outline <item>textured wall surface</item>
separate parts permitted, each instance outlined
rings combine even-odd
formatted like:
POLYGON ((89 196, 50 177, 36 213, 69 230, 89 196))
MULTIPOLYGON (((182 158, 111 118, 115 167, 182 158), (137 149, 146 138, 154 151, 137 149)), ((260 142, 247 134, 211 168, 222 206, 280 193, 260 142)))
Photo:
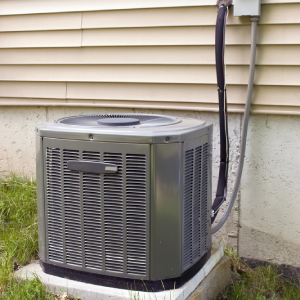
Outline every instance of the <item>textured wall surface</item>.
POLYGON ((45 122, 46 120, 45 108, 32 107, 4 108, 0 108, 0 164, 0 174, 7 174, 11 172, 16 172, 23 175, 35 176, 35 133, 34 129, 37 124, 45 122))
MULTIPOLYGON (((240 256, 249 257, 265 260, 270 260, 275 263, 283 263, 300 266, 300 209, 298 196, 300 192, 300 117, 280 116, 251 115, 250 120, 245 165, 242 180, 241 190, 230 216, 224 227, 214 237, 214 241, 237 249, 240 256)), ((198 118, 214 124, 213 147, 213 189, 215 190, 217 183, 219 156, 219 145, 218 114, 214 113, 156 110, 112 109, 36 107, 29 108, 21 107, 1 107, 0 112, 0 138, 1 142, 0 151, 0 174, 6 174, 11 171, 30 176, 35 176, 35 136, 34 129, 35 125, 54 120, 65 116, 94 113, 133 112, 156 113, 184 117, 198 118)), ((238 114, 229 114, 229 122, 231 151, 230 155, 229 184, 229 197, 234 181, 239 155, 239 150, 242 116, 238 114)))
POLYGON ((300 267, 300 207, 299 203, 300 185, 300 117, 284 116, 251 116, 247 146, 247 154, 244 172, 242 179, 240 216, 239 255, 270 261, 274 263, 285 263, 300 267))

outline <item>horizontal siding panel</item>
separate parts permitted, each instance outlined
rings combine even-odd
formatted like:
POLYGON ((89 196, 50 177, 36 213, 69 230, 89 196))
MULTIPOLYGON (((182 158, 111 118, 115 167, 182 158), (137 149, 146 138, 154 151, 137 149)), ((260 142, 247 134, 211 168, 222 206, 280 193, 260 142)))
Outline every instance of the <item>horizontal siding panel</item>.
POLYGON ((263 67, 259 67, 255 68, 257 69, 255 76, 255 84, 268 85, 289 85, 291 86, 296 85, 300 85, 300 67, 298 66, 279 66, 281 67, 273 66, 261 66, 263 67))
POLYGON ((19 97, 42 98, 65 98, 66 94, 66 83, 41 82, 0 82, 0 97, 19 97))
MULTIPOLYGON (((75 100, 80 99, 93 100, 98 101, 99 99, 111 101, 111 103, 122 100, 123 101, 167 102, 206 103, 218 103, 217 92, 214 85, 207 85, 161 84, 113 83, 69 83, 15 82, 2 82, 0 85, 0 97, 11 98, 42 98, 53 99, 54 103, 59 99, 75 100)), ((300 106, 300 86, 290 87, 277 86, 273 87, 269 86, 255 86, 252 103, 255 105, 300 106)), ((245 104, 247 86, 228 85, 228 103, 233 104, 245 104)))
MULTIPOLYGON (((115 46, 130 45, 142 46, 147 45, 214 45, 215 39, 215 27, 211 26, 203 27, 199 27, 172 27, 150 28, 137 28, 115 29, 104 29, 84 30, 82 44, 84 46, 108 46, 113 45, 115 46)), ((250 26, 232 26, 227 29, 226 44, 249 44, 250 40, 250 26)))
MULTIPOLYGON (((83 13, 83 17, 82 28, 106 28, 129 27, 142 27, 175 26, 214 26, 216 22, 217 6, 207 6, 205 7, 164 8, 160 9, 150 9, 123 11, 109 11, 87 12, 83 13)), ((300 3, 295 4, 263 5, 261 16, 259 19, 259 24, 299 24, 300 22, 299 15, 300 3), (286 12, 283 15, 282 11, 286 12)), ((236 25, 251 24, 250 17, 246 17, 238 18, 233 16, 233 9, 230 9, 227 21, 227 25, 236 25)))
MULTIPOLYGON (((266 106, 268 105, 273 106, 271 105, 282 106, 291 106, 300 107, 300 86, 255 86, 254 89, 252 103, 254 105, 262 105, 266 106)), ((242 98, 245 99, 247 98, 242 98)))
MULTIPOLYGON (((66 98, 71 99, 86 99, 95 100, 99 99, 100 94, 102 99, 111 100, 131 100, 140 101, 189 102, 217 103, 218 99, 217 93, 215 87, 212 85, 202 85, 166 84, 140 84, 132 83, 134 84, 99 83, 101 84, 93 83, 67 83, 67 94, 66 98)), ((246 87, 242 86, 230 86, 230 102, 235 103, 242 104, 246 94, 246 87)))
MULTIPOLYGON (((146 46, 144 47, 95 47, 65 48, 7 49, 0 49, 0 64, 97 64, 170 64, 215 65, 215 51, 214 46, 146 46)), ((295 45, 285 46, 281 45, 263 46, 257 46, 257 52, 256 65, 300 65, 300 45, 295 45)), ((248 65, 250 58, 250 46, 226 46, 226 65, 248 65)))
MULTIPOLYGON (((144 28, 108 29, 94 29, 67 31, 56 31, 10 32, 0 33, 0 48, 14 48, 55 47, 104 46, 130 46, 163 45, 214 45, 215 28, 212 26, 201 27, 197 26, 195 27, 178 27, 144 28)), ((258 34, 258 44, 300 44, 300 25, 264 25, 259 27, 258 34)), ((228 26, 226 33, 226 45, 245 45, 250 44, 250 26, 228 26)))
MULTIPOLYGON (((256 65, 285 65, 289 66, 295 65, 300 66, 300 45, 274 45, 270 46, 264 45, 259 45, 257 48, 256 65)), ((249 56, 245 49, 242 58, 245 61, 249 62, 250 58, 250 53, 249 51, 249 56)), ((235 49, 236 52, 239 52, 235 54, 239 57, 242 54, 239 54, 240 50, 233 46, 234 50, 232 50, 233 54, 235 49)), ((226 53, 226 61, 227 59, 227 52, 226 53)), ((228 48, 226 46, 226 51, 228 48)), ((250 47, 248 49, 250 52, 250 47)))
MULTIPOLYGON (((39 99, 23 98, 6 98, 2 97, 4 98, 0 98, 0 106, 64 106, 103 107, 138 108, 170 109, 181 110, 188 110, 213 111, 218 112, 218 104, 208 103, 200 103, 178 102, 172 102, 174 103, 159 101, 160 102, 150 101, 123 101, 115 100, 117 101, 103 100, 69 99, 49 99, 43 98, 39 99)), ((232 109, 235 108, 241 111, 244 109, 244 105, 235 104, 231 104, 228 106, 232 109)))
MULTIPOLYGON (((12 65, 2 65, 0 68, 0 80, 11 81, 57 81, 86 82, 130 82, 163 83, 216 84, 216 72, 214 66, 202 66, 146 65, 82 65, 78 66, 72 65, 41 66, 12 65)), ((300 84, 300 66, 256 66, 255 84, 260 85, 287 85, 291 86, 300 84)), ((226 73, 226 80, 228 84, 243 85, 248 84, 248 66, 227 66, 226 73)))
POLYGON ((300 8, 300 1, 297 2, 299 3, 291 3, 268 5, 262 5, 261 10, 261 15, 259 18, 259 24, 299 24, 300 22, 299 14, 300 8))
POLYGON ((10 32, 0 33, 0 48, 13 48, 36 47, 70 47, 81 46, 82 33, 79 29, 74 31, 43 31, 21 32, 10 32))
MULTIPOLYGON (((216 21, 217 7, 215 6, 193 7, 167 8, 145 9, 139 9, 126 11, 122 10, 110 11, 84 12, 83 15, 82 28, 88 29, 91 28, 114 28, 145 27, 155 27, 202 26, 215 26, 216 21)), ((233 10, 230 10, 227 22, 228 25, 233 25, 250 24, 250 18, 237 18, 233 16, 233 10)), ((276 22, 280 24, 281 20, 275 12, 270 13, 271 18, 265 20, 272 23, 276 22), (277 19, 272 20, 272 15, 276 15, 277 19)), ((290 23, 295 19, 295 23, 299 23, 297 16, 293 17, 295 13, 291 16, 290 23)), ((286 18, 282 18, 284 24, 286 22, 286 18)))
MULTIPOLYGON (((100 94, 104 99, 117 100, 164 101, 192 102, 213 103, 218 103, 217 93, 214 85, 191 85, 157 84, 127 84, 103 83, 99 84, 95 83, 67 83, 67 94, 66 98, 77 99, 84 99, 82 98, 97 100, 100 94)), ((290 105, 300 106, 300 86, 292 87, 274 86, 276 87, 264 86, 255 86, 252 103, 259 105, 272 105, 272 103, 279 105, 290 105)), ((245 103, 247 87, 243 86, 227 85, 228 95, 228 102, 232 104, 241 104, 245 103)))
MULTIPOLYGON (((15 98, 19 97, 42 98, 55 98, 78 99, 88 99, 97 100, 101 94, 101 99, 112 100, 130 100, 153 101, 178 101, 197 102, 201 101, 206 102, 217 102, 217 93, 215 87, 211 85, 158 84, 119 83, 71 83, 31 82, 0 82, 0 97, 10 97, 15 98)), ((230 101, 237 103, 244 99, 246 92, 246 87, 242 86, 230 86, 231 96, 230 101)))
POLYGON ((252 113, 261 114, 272 114, 291 115, 300 115, 300 107, 290 106, 278 106, 274 105, 270 106, 262 106, 252 105, 251 111, 252 113))
MULTIPOLYGON (((215 67, 211 66, 169 66, 157 65, 153 66, 145 65, 79 65, 49 65, 43 66, 39 65, 35 66, 17 65, 2 65, 0 68, 0 80, 15 81, 60 81, 93 82, 137 82, 160 83, 216 83, 215 67)), ((240 74, 237 74, 237 80, 241 82, 240 74)), ((242 71, 238 73, 246 74, 242 71)), ((230 74, 229 69, 227 74, 230 74)))
MULTIPOLYGON (((91 0, 72 0, 72 5, 70 5, 70 0, 45 0, 41 1, 31 0, 22 1, 18 0, 2 0, 0 3, 0 15, 36 14, 41 13, 54 13, 65 12, 88 11, 115 10, 132 9, 153 8, 176 7, 180 7, 215 6, 215 0, 172 0, 174 1, 166 0, 142 0, 144 1, 136 0, 127 1, 121 0, 112 0, 108 1, 98 0, 99 1, 91 0)), ((262 0, 262 4, 274 4, 299 3, 299 0, 262 0)))
MULTIPOLYGON (((156 27, 171 26, 215 26, 216 18, 217 6, 203 6, 201 7, 190 7, 168 8, 121 10, 115 10, 79 13, 62 13, 21 15, 5 16, 0 17, 0 31, 27 31, 56 30, 100 28, 156 27)), ((294 4, 263 5, 259 24, 293 24, 300 23, 298 13, 300 9, 300 3, 294 4)), ((250 24, 250 17, 238 18, 233 16, 233 8, 228 15, 227 25, 233 25, 250 24)))
MULTIPOLYGON (((100 101, 102 100, 94 101, 88 101, 84 99, 80 100, 63 100, 42 99, 8 98, 0 98, 0 106, 45 106, 80 107, 104 107, 131 108, 157 109, 172 110, 202 111, 218 112, 218 104, 204 103, 174 103, 170 104, 169 102, 150 102, 128 101, 100 101)), ((268 114, 277 114, 296 115, 300 115, 300 107, 288 106, 271 106, 251 105, 251 113, 268 114)), ((228 111, 234 113, 244 113, 244 105, 234 104, 228 104, 228 111)))
POLYGON ((258 26, 258 38, 257 40, 258 44, 270 45, 275 44, 283 44, 281 45, 288 44, 286 45, 300 44, 300 24, 296 24, 292 25, 266 25, 258 26))
MULTIPOLYGON (((142 28, 120 29, 106 29, 63 31, 55 31, 19 32, 0 33, 0 48, 19 48, 26 47, 30 48, 39 47, 68 47, 72 46, 76 47, 83 46, 107 46, 154 45, 192 45, 197 44, 201 45, 210 44, 214 44, 214 27, 164 27, 162 28, 142 28)), ((247 38, 250 38, 249 33, 247 38)))
POLYGON ((213 25, 216 20, 217 7, 208 7, 195 7, 173 8, 149 9, 143 9, 124 11, 120 10, 112 11, 84 12, 83 15, 82 28, 106 28, 129 27, 136 27, 181 26, 213 25))
POLYGON ((41 13, 54 13, 65 12, 88 11, 114 10, 150 8, 178 7, 195 6, 205 6, 210 5, 215 6, 215 2, 212 0, 171 0, 173 1, 165 0, 132 0, 128 1, 120 0, 112 0, 108 1, 100 0, 73 0, 70 6, 70 0, 45 0, 41 1, 31 0, 22 1, 18 0, 2 0, 0 3, 0 15, 34 14, 41 13))
MULTIPOLYGON (((215 54, 213 46, 147 46, 145 47, 96 47, 64 48, 8 49, 0 49, 0 64, 90 64, 215 64, 215 54)), ((239 46, 240 50, 237 56, 237 50, 227 47, 226 57, 228 62, 241 64, 249 58, 250 46, 239 46)))
POLYGON ((300 1, 298 0, 262 0, 262 4, 279 4, 294 3, 300 3, 300 1))
POLYGON ((56 30, 77 29, 81 29, 81 13, 60 13, 56 14, 38 14, 34 15, 0 16, 0 32, 11 31, 28 31, 51 30, 56 30))
MULTIPOLYGON (((115 29, 105 29, 83 30, 82 46, 107 46, 112 45, 116 46, 127 45, 209 45, 214 45, 215 41, 215 26, 200 27, 199 25, 194 27, 172 27, 150 28, 137 28, 115 29)), ((258 33, 258 44, 300 44, 300 24, 295 25, 265 25, 259 26, 258 33)), ((250 36, 251 30, 250 26, 228 26, 226 29, 226 45, 245 45, 250 44, 250 36)))

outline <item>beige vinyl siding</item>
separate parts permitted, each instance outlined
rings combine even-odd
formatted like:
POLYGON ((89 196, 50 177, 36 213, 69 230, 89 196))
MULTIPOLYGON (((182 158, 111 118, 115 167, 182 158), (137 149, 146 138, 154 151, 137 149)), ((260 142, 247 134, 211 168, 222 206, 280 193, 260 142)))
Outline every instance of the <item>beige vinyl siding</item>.
MULTIPOLYGON (((44 48, 0 49, 0 65, 24 65, 28 64, 32 65, 59 64, 70 65, 74 64, 78 65, 85 64, 147 64, 151 65, 156 64, 163 65, 214 65, 215 61, 214 46, 178 46, 134 47, 129 46, 125 47, 76 47, 72 48, 68 47, 60 48, 44 48)), ((268 45, 270 46, 257 47, 256 65, 296 66, 300 66, 300 45, 290 45, 287 47, 283 45, 268 45)), ((250 50, 250 46, 226 46, 226 59, 227 65, 248 65, 250 50)))
MULTIPOLYGON (((23 106, 46 105, 151 108, 210 111, 218 111, 214 54, 214 35, 216 14, 217 10, 213 1, 123 1, 72 1, 72 5, 67 1, 17 1, 0 1, 0 105, 23 106)), ((288 1, 264 0, 258 28, 256 74, 252 109, 253 113, 300 114, 300 1, 288 1)), ((250 49, 250 17, 235 18, 231 9, 226 30, 226 76, 228 93, 229 111, 242 113, 246 95, 250 49)))
MULTIPOLYGON (((209 6, 215 6, 215 1, 211 0, 184 0, 186 1, 178 0, 135 0, 109 0, 111 1, 103 0, 72 0, 72 5, 70 5, 70 0, 45 0, 41 1, 31 0, 0 0, 0 10, 2 15, 30 14, 51 13, 83 11, 95 11, 116 10, 140 9, 173 7, 186 7, 209 6)), ((299 0, 261 0, 262 4, 299 3, 299 0)))

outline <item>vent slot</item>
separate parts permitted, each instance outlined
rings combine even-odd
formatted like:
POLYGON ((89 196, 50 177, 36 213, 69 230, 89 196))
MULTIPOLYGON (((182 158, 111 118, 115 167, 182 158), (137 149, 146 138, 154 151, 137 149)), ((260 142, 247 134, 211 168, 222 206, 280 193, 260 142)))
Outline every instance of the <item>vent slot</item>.
POLYGON ((191 265, 193 261, 192 256, 192 247, 193 227, 192 220, 193 220, 192 216, 193 212, 193 188, 194 166, 194 148, 185 152, 185 163, 184 168, 185 166, 184 193, 184 200, 183 198, 184 206, 184 233, 183 256, 183 268, 186 269, 191 265))
POLYGON ((200 225, 201 220, 200 219, 201 215, 200 210, 201 212, 201 174, 202 152, 202 146, 200 146, 195 149, 195 159, 194 182, 194 188, 193 211, 193 261, 197 261, 200 257, 200 229, 201 223, 200 225))
POLYGON ((126 219, 127 241, 127 274, 146 276, 146 155, 141 155, 127 154, 126 157, 126 219))
POLYGON ((104 174, 104 203, 105 221, 104 219, 105 227, 105 263, 107 271, 122 273, 124 272, 124 257, 123 253, 124 249, 123 224, 123 169, 122 154, 114 153, 104 153, 104 157, 103 161, 106 163, 111 163, 117 165, 118 169, 118 172, 113 174, 104 174))
POLYGON ((202 191, 201 200, 201 233, 200 237, 201 247, 201 255, 202 255, 206 252, 207 248, 206 242, 207 238, 207 212, 208 208, 207 206, 208 188, 208 177, 207 179, 208 173, 208 155, 209 157, 208 149, 208 145, 207 143, 203 145, 203 154, 202 175, 202 188, 201 193, 202 191))
POLYGON ((73 171, 68 169, 67 164, 69 160, 79 160, 79 151, 75 150, 63 150, 63 159, 64 173, 63 177, 64 187, 64 196, 65 218, 65 236, 66 258, 66 263, 72 265, 78 266, 82 266, 82 249, 81 226, 81 212, 80 189, 80 176, 78 171, 73 171))
MULTIPOLYGON (((101 217, 101 183, 100 174, 83 173, 83 191, 84 227, 84 234, 85 256, 85 267, 93 269, 102 270, 102 258, 101 217)), ((93 161, 100 161, 100 152, 88 152, 84 151, 82 155, 82 160, 93 161)))
POLYGON ((60 149, 56 148, 49 148, 49 146, 46 150, 46 162, 47 192, 48 229, 48 252, 49 260, 58 262, 63 264, 63 249, 62 210, 61 187, 61 170, 60 153, 60 149))

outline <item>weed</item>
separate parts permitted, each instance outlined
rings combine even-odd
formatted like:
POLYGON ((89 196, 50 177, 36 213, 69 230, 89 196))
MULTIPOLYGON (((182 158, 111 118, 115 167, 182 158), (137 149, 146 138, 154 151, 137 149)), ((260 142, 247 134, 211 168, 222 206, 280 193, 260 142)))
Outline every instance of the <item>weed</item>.
POLYGON ((37 276, 34 276, 34 278, 30 280, 16 280, 12 278, 7 284, 4 298, 2 299, 9 300, 21 299, 24 300, 33 300, 31 299, 40 300, 55 300, 55 296, 50 292, 48 291, 46 287, 40 280, 37 276))
POLYGON ((231 260, 233 284, 221 295, 220 295, 218 299, 225 299, 232 300, 236 299, 243 300, 258 300, 273 299, 296 300, 300 300, 300 285, 290 283, 284 280, 281 275, 277 273, 273 266, 270 265, 262 266, 252 269, 245 265, 237 256, 233 249, 226 249, 224 252, 231 260))

